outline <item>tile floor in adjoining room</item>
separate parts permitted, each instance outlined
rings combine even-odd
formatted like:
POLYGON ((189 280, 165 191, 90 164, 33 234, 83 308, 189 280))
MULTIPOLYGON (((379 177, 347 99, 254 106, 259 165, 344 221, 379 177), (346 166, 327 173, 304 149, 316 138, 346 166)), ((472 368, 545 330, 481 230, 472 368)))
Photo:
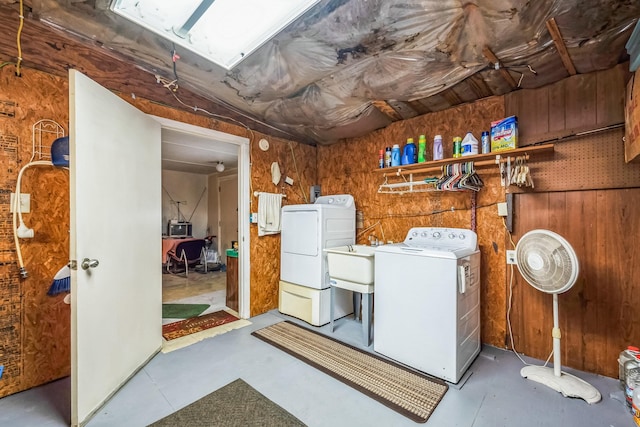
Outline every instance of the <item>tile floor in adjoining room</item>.
MULTIPOLYGON (((413 426, 417 424, 365 395, 251 335, 253 331, 286 319, 330 335, 328 325, 316 328, 273 310, 250 319, 253 324, 166 354, 158 354, 125 385, 88 423, 87 427, 112 426, 145 426, 204 396, 240 377, 267 397, 310 426, 352 427, 367 426, 413 426)), ((523 365, 513 353, 485 345, 470 369, 471 374, 462 387, 452 385, 425 425, 437 427, 459 426, 464 427, 524 427, 533 426, 620 427, 633 425, 632 416, 620 400, 622 396, 617 380, 566 369, 595 386, 604 397, 600 403, 589 405, 580 399, 566 398, 547 387, 521 377, 519 372, 523 365)), ((0 426, 69 426, 69 379, 62 379, 40 387, 0 399, 0 426)), ((373 351, 373 346, 363 348, 360 324, 346 318, 337 322, 334 337, 364 350, 373 351)))
MULTIPOLYGON (((211 313, 226 308, 226 272, 219 270, 205 273, 197 271, 191 271, 186 275, 182 272, 174 274, 166 273, 162 275, 162 293, 163 303, 190 304, 209 304, 209 308, 199 315, 211 313)), ((162 320, 163 324, 174 322, 181 319, 167 318, 162 320)))

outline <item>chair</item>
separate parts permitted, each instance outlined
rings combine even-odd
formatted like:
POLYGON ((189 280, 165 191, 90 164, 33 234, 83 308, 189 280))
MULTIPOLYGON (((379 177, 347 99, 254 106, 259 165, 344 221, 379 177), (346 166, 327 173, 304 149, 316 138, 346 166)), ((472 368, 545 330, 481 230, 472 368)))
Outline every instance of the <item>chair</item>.
MULTIPOLYGON (((174 249, 167 252, 168 257, 167 266, 167 272, 171 272, 172 267, 175 274, 177 266, 184 266, 185 270, 185 276, 188 276, 189 267, 199 264, 205 256, 205 249, 206 243, 205 239, 190 239, 177 244, 174 249)), ((205 273, 207 267, 205 261, 205 273)))

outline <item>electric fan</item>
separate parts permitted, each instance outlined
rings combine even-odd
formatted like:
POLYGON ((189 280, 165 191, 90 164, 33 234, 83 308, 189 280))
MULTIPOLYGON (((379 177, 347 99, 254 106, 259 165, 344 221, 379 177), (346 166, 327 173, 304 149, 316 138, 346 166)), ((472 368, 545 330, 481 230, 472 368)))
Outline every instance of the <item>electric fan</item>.
POLYGON ((541 383, 561 393, 566 397, 580 397, 590 404, 600 401, 601 396, 597 389, 582 379, 561 371, 560 331, 558 317, 558 295, 570 289, 576 282, 579 271, 579 263, 573 248, 563 237, 551 231, 539 229, 530 231, 523 235, 516 246, 516 262, 518 269, 523 277, 530 285, 539 290, 553 295, 553 368, 540 366, 527 366, 521 369, 522 377, 541 383))

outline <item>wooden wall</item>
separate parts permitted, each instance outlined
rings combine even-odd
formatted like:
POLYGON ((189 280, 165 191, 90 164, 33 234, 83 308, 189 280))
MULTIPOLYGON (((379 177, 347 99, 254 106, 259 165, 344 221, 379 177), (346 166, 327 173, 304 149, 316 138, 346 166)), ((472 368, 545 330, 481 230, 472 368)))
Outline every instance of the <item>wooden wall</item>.
MULTIPOLYGON (((74 66, 110 89, 120 91, 122 98, 147 113, 252 138, 251 191, 285 191, 287 204, 304 202, 311 184, 321 184, 323 194, 348 192, 355 196, 357 208, 364 214, 364 227, 357 236, 363 244, 371 233, 384 240, 400 241, 411 226, 447 226, 470 227, 470 195, 429 193, 398 195, 376 193, 382 176, 375 172, 379 149, 425 133, 430 143, 437 132, 444 136, 446 156, 451 153, 451 138, 472 130, 477 136, 492 120, 517 113, 522 143, 550 139, 620 121, 622 89, 626 78, 622 68, 586 76, 575 76, 560 83, 563 89, 554 86, 533 91, 519 91, 505 97, 495 97, 400 122, 364 137, 345 140, 331 146, 316 148, 268 136, 272 148, 263 153, 256 145, 263 134, 185 110, 163 89, 155 84, 153 76, 108 56, 100 50, 78 44, 29 22, 23 35, 24 65, 22 77, 16 77, 12 66, 0 70, 0 298, 0 363, 6 367, 0 385, 0 398, 69 374, 69 308, 61 298, 45 296, 53 277, 68 259, 68 192, 68 175, 62 170, 33 169, 25 174, 23 191, 31 194, 33 212, 24 217, 37 236, 22 246, 30 278, 19 280, 8 205, 19 168, 30 159, 31 125, 41 118, 53 119, 68 127, 67 69, 74 66), (277 160, 283 173, 295 179, 294 187, 275 188, 271 182, 270 165, 277 160), (30 68, 36 59, 47 62, 44 73, 30 68)), ((636 190, 566 192, 566 202, 536 200, 544 195, 516 196, 516 212, 538 212, 552 222, 576 211, 573 206, 584 206, 584 217, 598 218, 597 250, 580 249, 583 257, 594 253, 594 261, 588 261, 578 293, 589 283, 598 284, 576 300, 567 299, 563 306, 565 319, 584 319, 576 332, 567 324, 568 350, 576 354, 566 358, 569 366, 613 376, 614 355, 626 344, 640 342, 637 325, 627 317, 633 312, 637 290, 632 277, 636 254, 633 246, 623 251, 615 244, 638 232, 636 190), (610 253, 620 254, 626 261, 611 265, 604 255, 610 253), (612 218, 628 227, 599 224, 612 218), (598 281, 613 271, 615 280, 602 284, 598 281), (584 312, 600 313, 597 320, 587 319, 584 312), (619 286, 611 298, 606 286, 619 286), (600 240, 603 232, 610 239, 600 240)), ((482 338, 485 343, 503 347, 508 337, 506 323, 508 271, 504 262, 508 239, 501 220, 497 217, 495 203, 504 201, 505 192, 500 185, 495 168, 484 168, 480 173, 487 186, 478 195, 477 228, 482 254, 482 338)), ((280 236, 257 237, 256 226, 251 226, 251 316, 277 307, 280 236)), ((527 314, 513 310, 517 343, 525 353, 540 357, 548 352, 544 340, 527 340, 547 327, 532 324, 527 316, 548 311, 542 301, 527 314)), ((567 221, 568 232, 592 237, 594 221, 567 221)), ((0 45, 13 49, 0 51, 0 58, 14 58, 12 37, 0 35, 0 45)), ((189 105, 207 101, 182 91, 189 105)), ((520 233, 526 222, 516 217, 516 233, 520 233)), ((257 200, 250 194, 253 212, 257 211, 257 200)), ((521 305, 525 300, 524 294, 516 296, 521 305)), ((0 24, 8 18, 0 15, 0 24)), ((516 291, 526 287, 518 283, 516 291)))
MULTIPOLYGON (((300 144, 269 137, 270 147, 266 152, 259 149, 256 141, 252 149, 252 191, 286 194, 282 205, 309 203, 309 187, 317 182, 316 165, 316 148, 308 145, 300 144), (276 186, 272 183, 271 174, 271 166, 273 162, 278 162, 282 176, 280 185, 276 186), (294 185, 290 186, 284 183, 286 175, 294 179, 294 185)), ((251 248, 251 315, 254 316, 278 307, 278 287, 280 276, 280 234, 257 237, 257 224, 252 224, 250 228, 251 248)), ((252 196, 252 212, 258 212, 258 198, 252 196)))
MULTIPOLYGON (((15 77, 12 67, 0 68, 0 101, 11 114, 0 114, 0 142, 2 146, 0 153, 0 253, 2 257, 0 264, 0 362, 5 368, 0 384, 0 397, 44 383, 68 374, 70 359, 70 307, 63 302, 64 294, 52 297, 46 294, 57 271, 68 262, 69 244, 69 171, 49 167, 31 167, 23 173, 21 192, 31 194, 31 213, 24 214, 25 224, 35 230, 34 239, 21 239, 22 256, 29 278, 20 280, 12 229, 12 216, 9 212, 10 193, 15 191, 17 176, 21 167, 28 163, 32 154, 32 127, 38 120, 47 119, 56 121, 68 132, 68 115, 67 82, 63 79, 26 69, 21 78, 15 77)), ((49 140, 44 145, 51 145, 49 140)))
MULTIPOLYGON (((541 184, 545 192, 515 195, 513 239, 516 243, 526 231, 538 228, 550 229, 565 237, 576 251, 582 271, 575 286, 559 297, 563 365, 613 377, 617 376, 617 355, 625 346, 640 343, 640 321, 632 310, 640 301, 640 286, 637 281, 638 274, 635 268, 640 258, 634 238, 640 231, 640 165, 624 163, 623 127, 592 134, 557 140, 554 156, 529 162, 537 175, 545 178, 541 184)), ((601 128, 624 123, 623 99, 626 81, 629 77, 628 64, 622 64, 610 70, 572 77, 542 89, 515 92, 505 97, 507 114, 518 114, 524 141, 542 141, 564 135, 574 135, 576 131, 601 128), (539 101, 535 109, 529 108, 535 101, 539 101)), ((514 276, 513 334, 516 348, 528 355, 546 359, 551 349, 552 297, 530 287, 517 272, 514 276)))
MULTIPOLYGON (((13 66, 0 69, 0 161, 0 311, 0 364, 5 367, 0 384, 0 397, 24 390, 70 374, 70 307, 62 302, 64 295, 49 297, 46 293, 56 272, 67 263, 69 254, 69 192, 68 171, 43 168, 30 169, 24 174, 22 192, 31 194, 31 214, 25 214, 25 222, 35 230, 35 239, 22 241, 23 255, 30 278, 20 281, 9 210, 9 198, 15 187, 18 171, 31 157, 31 125, 43 118, 57 120, 68 132, 68 79, 23 67, 22 77, 15 77, 13 66)), ((283 173, 295 179, 296 186, 276 189, 287 194, 286 203, 303 203, 303 198, 297 186, 298 181, 307 187, 316 180, 316 159, 314 147, 268 136, 211 118, 159 104, 128 93, 119 96, 146 113, 251 138, 251 184, 252 190, 275 191, 271 182, 270 165, 274 160, 280 163, 283 173), (272 145, 269 151, 263 152, 257 146, 257 140, 267 137, 272 145)), ((257 237, 257 228, 251 226, 251 315, 256 315, 277 307, 277 294, 279 274, 279 236, 257 237)), ((252 211, 257 211, 257 200, 251 195, 245 195, 252 198, 252 211)), ((58 54, 64 59, 64 50, 58 54)))
MULTIPOLYGON (((483 130, 488 130, 492 120, 504 117, 504 97, 491 97, 472 103, 398 122, 364 137, 348 139, 337 144, 318 148, 318 174, 323 194, 350 193, 354 196, 357 210, 362 212, 364 219, 364 227, 358 234, 358 243, 367 243, 370 234, 384 241, 402 242, 411 226, 428 226, 471 228, 471 195, 467 193, 447 193, 439 192, 400 194, 380 194, 377 189, 384 179, 377 171, 379 150, 396 143, 403 146, 409 136, 416 140, 421 133, 426 135, 428 148, 431 153, 434 134, 443 135, 445 157, 452 157, 452 141, 454 136, 464 136, 468 130, 479 136, 483 130)), ((477 197, 477 230, 482 257, 482 342, 503 347, 506 333, 505 278, 505 231, 502 219, 498 217, 496 204, 505 200, 504 190, 500 185, 496 166, 479 171, 486 185, 477 197)))

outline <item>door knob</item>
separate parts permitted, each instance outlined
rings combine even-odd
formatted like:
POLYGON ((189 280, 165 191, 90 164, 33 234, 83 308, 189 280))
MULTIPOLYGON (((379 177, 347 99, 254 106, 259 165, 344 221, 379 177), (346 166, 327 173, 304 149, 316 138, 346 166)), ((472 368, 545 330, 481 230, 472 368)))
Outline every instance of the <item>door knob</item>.
POLYGON ((94 268, 98 266, 99 265, 99 261, 96 259, 94 259, 84 258, 82 262, 81 261, 81 266, 83 270, 86 270, 90 268, 94 268))

